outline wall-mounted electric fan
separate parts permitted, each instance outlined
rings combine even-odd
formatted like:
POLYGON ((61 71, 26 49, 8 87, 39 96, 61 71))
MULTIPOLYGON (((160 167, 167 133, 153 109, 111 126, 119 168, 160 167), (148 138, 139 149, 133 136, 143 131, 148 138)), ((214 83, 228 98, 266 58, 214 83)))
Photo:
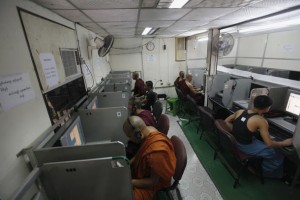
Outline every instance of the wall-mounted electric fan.
POLYGON ((228 33, 221 33, 219 37, 220 38, 214 37, 213 40, 213 45, 212 43, 213 48, 213 52, 216 56, 218 54, 219 57, 225 56, 229 54, 233 48, 234 44, 234 39, 232 35, 228 33))
MULTIPOLYGON (((89 42, 90 40, 90 46, 88 46, 89 55, 90 54, 92 49, 98 49, 98 54, 100 57, 104 57, 109 51, 112 46, 114 41, 114 37, 111 35, 106 36, 103 40, 98 37, 92 38, 91 34, 89 37, 90 37, 89 42)), ((90 55, 88 56, 90 57, 90 55)))

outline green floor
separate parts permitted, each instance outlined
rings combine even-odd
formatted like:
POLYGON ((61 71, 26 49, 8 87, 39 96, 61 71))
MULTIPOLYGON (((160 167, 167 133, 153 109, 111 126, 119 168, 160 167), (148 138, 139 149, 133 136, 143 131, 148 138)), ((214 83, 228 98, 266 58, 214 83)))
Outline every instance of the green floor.
POLYGON ((185 126, 184 127, 185 122, 181 122, 182 126, 181 126, 194 151, 202 164, 211 178, 224 200, 286 200, 284 199, 293 200, 300 200, 300 191, 299 187, 293 191, 283 182, 276 180, 269 179, 265 179, 265 184, 261 184, 259 178, 247 171, 243 175, 240 180, 240 185, 235 190, 233 187, 234 179, 226 169, 219 159, 215 160, 213 158, 214 151, 208 144, 207 139, 213 139, 207 134, 203 136, 202 140, 199 139, 199 136, 196 132, 197 123, 191 123, 185 126))

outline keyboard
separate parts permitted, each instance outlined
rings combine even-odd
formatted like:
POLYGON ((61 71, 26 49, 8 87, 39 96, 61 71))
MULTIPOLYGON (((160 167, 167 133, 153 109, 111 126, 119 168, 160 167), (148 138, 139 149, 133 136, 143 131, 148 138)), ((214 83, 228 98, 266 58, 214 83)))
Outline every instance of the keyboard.
MULTIPOLYGON (((279 142, 289 138, 291 138, 282 133, 275 131, 270 131, 269 134, 270 132, 270 136, 272 140, 277 141, 279 142)), ((289 153, 294 151, 294 147, 291 145, 292 146, 281 147, 281 149, 283 149, 285 151, 289 152, 289 153)))
POLYGON ((278 117, 276 118, 268 118, 268 121, 274 125, 288 131, 292 134, 294 133, 296 126, 293 124, 284 120, 282 117, 278 117))

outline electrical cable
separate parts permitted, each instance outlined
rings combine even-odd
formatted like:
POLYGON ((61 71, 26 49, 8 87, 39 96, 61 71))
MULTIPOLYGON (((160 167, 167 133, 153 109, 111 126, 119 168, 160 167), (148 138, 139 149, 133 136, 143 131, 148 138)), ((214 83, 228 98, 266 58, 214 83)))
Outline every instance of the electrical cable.
POLYGON ((90 87, 93 88, 95 80, 94 81, 94 77, 87 64, 84 62, 84 63, 91 75, 93 82, 92 86, 90 87))

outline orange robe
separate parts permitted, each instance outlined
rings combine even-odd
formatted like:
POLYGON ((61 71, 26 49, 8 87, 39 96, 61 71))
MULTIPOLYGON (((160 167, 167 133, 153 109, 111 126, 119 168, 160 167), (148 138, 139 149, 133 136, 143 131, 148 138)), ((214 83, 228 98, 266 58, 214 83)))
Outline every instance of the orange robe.
POLYGON ((148 188, 133 188, 134 196, 134 200, 152 200, 153 196, 155 192, 161 189, 169 187, 171 182, 171 179, 175 172, 176 164, 176 159, 172 143, 167 136, 157 131, 156 131, 149 134, 142 143, 140 148, 138 152, 135 157, 134 161, 132 164, 132 179, 138 179, 150 177, 151 170, 153 170, 160 178, 158 183, 154 187, 148 188))

